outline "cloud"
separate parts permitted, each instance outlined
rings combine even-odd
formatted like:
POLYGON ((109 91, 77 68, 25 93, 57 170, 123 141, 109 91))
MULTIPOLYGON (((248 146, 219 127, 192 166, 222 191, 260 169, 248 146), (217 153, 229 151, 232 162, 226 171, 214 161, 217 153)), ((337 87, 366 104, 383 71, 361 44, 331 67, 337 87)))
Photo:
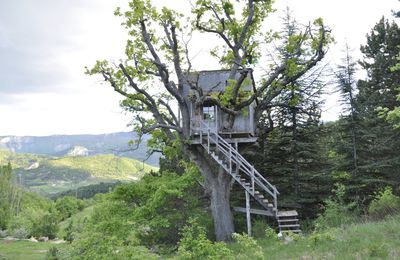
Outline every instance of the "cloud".
POLYGON ((59 92, 63 90, 62 83, 68 81, 72 76, 66 65, 58 57, 80 45, 78 36, 81 32, 79 21, 85 14, 96 8, 95 1, 91 0, 76 1, 58 0, 15 0, 11 1, 0 1, 0 95, 17 93, 36 92, 59 92))

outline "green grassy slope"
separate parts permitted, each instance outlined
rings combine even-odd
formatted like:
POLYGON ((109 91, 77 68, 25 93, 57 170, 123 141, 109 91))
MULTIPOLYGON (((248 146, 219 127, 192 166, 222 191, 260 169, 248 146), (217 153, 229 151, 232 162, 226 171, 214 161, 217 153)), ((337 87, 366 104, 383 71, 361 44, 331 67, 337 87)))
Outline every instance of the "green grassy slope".
MULTIPOLYGON (((36 242, 22 241, 12 241, 0 240, 0 259, 13 260, 41 260, 45 259, 48 249, 55 245, 49 242, 43 243, 45 242, 40 242, 34 243, 36 242)), ((63 245, 57 245, 59 247, 63 245)))
MULTIPOLYGON (((380 222, 371 222, 355 224, 341 228, 333 229, 328 232, 309 235, 290 242, 257 239, 258 248, 244 248, 235 243, 229 244, 229 248, 234 251, 234 259, 336 259, 340 260, 353 259, 400 259, 400 216, 396 216, 380 222), (257 254, 258 258, 248 258, 252 255, 247 252, 253 252, 261 250, 261 255, 257 254)), ((0 240, 0 259, 44 259, 47 250, 52 244, 47 243, 34 243, 26 241, 8 241, 0 240)), ((72 217, 75 224, 91 214, 93 208, 90 207, 72 217)), ((61 227, 66 227, 68 221, 60 223, 61 227)), ((177 259, 173 256, 166 256, 165 259, 177 259)), ((57 245, 62 247, 66 245, 57 245)))
POLYGON ((60 192, 82 186, 104 182, 138 180, 143 174, 152 170, 157 170, 157 168, 133 159, 111 155, 99 155, 83 157, 59 157, 28 154, 19 154, 4 150, 0 150, 0 165, 11 162, 15 176, 16 182, 32 190, 47 193, 53 193, 60 192))
MULTIPOLYGON (((261 240, 257 241, 261 248, 264 259, 355 259, 400 259, 400 216, 396 216, 380 222, 370 222, 355 224, 331 230, 323 233, 311 234, 294 241, 288 242, 281 241, 261 240)), ((234 243, 230 245, 233 250, 239 254, 243 249, 234 243)))

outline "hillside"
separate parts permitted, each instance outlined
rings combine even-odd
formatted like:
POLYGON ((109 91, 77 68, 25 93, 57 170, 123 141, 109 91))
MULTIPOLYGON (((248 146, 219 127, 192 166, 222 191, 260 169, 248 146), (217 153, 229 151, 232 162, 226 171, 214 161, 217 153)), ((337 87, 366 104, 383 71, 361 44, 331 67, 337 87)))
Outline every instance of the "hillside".
POLYGON ((11 162, 17 183, 31 190, 47 193, 54 193, 92 184, 96 184, 102 182, 108 182, 138 180, 145 172, 158 169, 157 168, 143 163, 136 160, 123 157, 119 157, 111 154, 80 157, 60 157, 40 155, 15 153, 2 149, 0 152, 0 165, 11 162))
MULTIPOLYGON (((64 156, 74 151, 74 148, 79 147, 83 147, 87 149, 87 155, 108 154, 133 158, 140 161, 147 159, 147 141, 150 137, 145 135, 142 139, 142 142, 137 149, 133 150, 129 147, 129 142, 137 138, 136 134, 131 132, 119 132, 117 133, 95 135, 59 135, 36 137, 38 136, 0 136, 0 148, 4 148, 17 153, 27 153, 48 155, 55 156, 64 156)), ((146 160, 146 163, 154 166, 158 166, 159 154, 155 154, 146 160)))
MULTIPOLYGON (((336 228, 325 232, 312 234, 304 237, 297 238, 297 240, 289 242, 281 241, 277 241, 259 240, 258 243, 261 247, 263 259, 400 259, 400 216, 395 216, 379 222, 368 222, 348 225, 341 228, 336 228)), ((234 252, 240 252, 240 248, 233 246, 234 252)))
MULTIPOLYGON (((315 234, 297 238, 293 241, 262 239, 257 239, 255 244, 249 240, 242 241, 238 243, 233 243, 228 246, 231 254, 225 255, 225 259, 338 259, 399 259, 400 255, 400 216, 396 216, 379 222, 371 222, 361 223, 330 230, 330 232, 315 234)), ((43 243, 34 243, 26 241, 10 241, 0 240, 0 257, 6 257, 6 259, 44 259, 47 250, 54 245, 49 242, 43 243)), ((60 230, 63 231, 67 226, 71 219, 78 223, 93 213, 93 207, 89 207, 73 216, 72 218, 60 223, 60 230)), ((60 251, 68 251, 71 249, 65 243, 57 246, 60 251)), ((177 255, 168 255, 160 258, 169 259, 183 259, 177 255)), ((60 235, 64 235, 61 231, 60 235)))

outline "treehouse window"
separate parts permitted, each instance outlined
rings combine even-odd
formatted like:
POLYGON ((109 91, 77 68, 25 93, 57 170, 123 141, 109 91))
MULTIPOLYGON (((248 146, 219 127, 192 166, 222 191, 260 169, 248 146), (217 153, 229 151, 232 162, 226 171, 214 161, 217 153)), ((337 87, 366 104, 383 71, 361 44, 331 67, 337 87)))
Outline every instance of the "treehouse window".
POLYGON ((203 120, 214 121, 215 119, 215 106, 204 106, 203 109, 203 120))

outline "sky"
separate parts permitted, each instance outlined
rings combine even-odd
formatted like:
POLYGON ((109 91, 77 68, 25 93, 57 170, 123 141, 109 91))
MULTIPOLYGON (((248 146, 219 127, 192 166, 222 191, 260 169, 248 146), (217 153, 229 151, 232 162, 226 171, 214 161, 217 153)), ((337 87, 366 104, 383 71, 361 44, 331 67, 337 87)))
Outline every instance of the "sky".
MULTIPOLYGON (((117 60, 122 58, 127 34, 120 24, 121 20, 113 15, 114 7, 127 5, 128 0, 16 0, 10 1, 0 0, 0 136, 9 135, 36 135, 40 136, 59 134, 96 134, 130 130, 128 126, 131 117, 119 107, 120 96, 98 77, 84 75, 84 66, 92 66, 97 59, 117 60)), ((288 5, 299 22, 307 23, 320 16, 329 25, 337 43, 330 48, 325 60, 333 64, 340 61, 340 53, 345 41, 354 49, 353 56, 360 59, 359 44, 365 44, 365 36, 384 14, 391 19, 391 10, 400 10, 400 1, 394 0, 277 0, 275 5, 277 18, 271 19, 272 27, 279 26, 279 17, 288 5)), ((197 66, 201 69, 210 69, 208 61, 202 58, 213 41, 193 40, 193 57, 197 66)), ((327 121, 336 119, 340 109, 335 99, 330 95, 324 108, 323 119, 327 121)), ((187 13, 188 0, 154 0, 155 4, 160 6, 166 3, 170 6, 187 13)))

